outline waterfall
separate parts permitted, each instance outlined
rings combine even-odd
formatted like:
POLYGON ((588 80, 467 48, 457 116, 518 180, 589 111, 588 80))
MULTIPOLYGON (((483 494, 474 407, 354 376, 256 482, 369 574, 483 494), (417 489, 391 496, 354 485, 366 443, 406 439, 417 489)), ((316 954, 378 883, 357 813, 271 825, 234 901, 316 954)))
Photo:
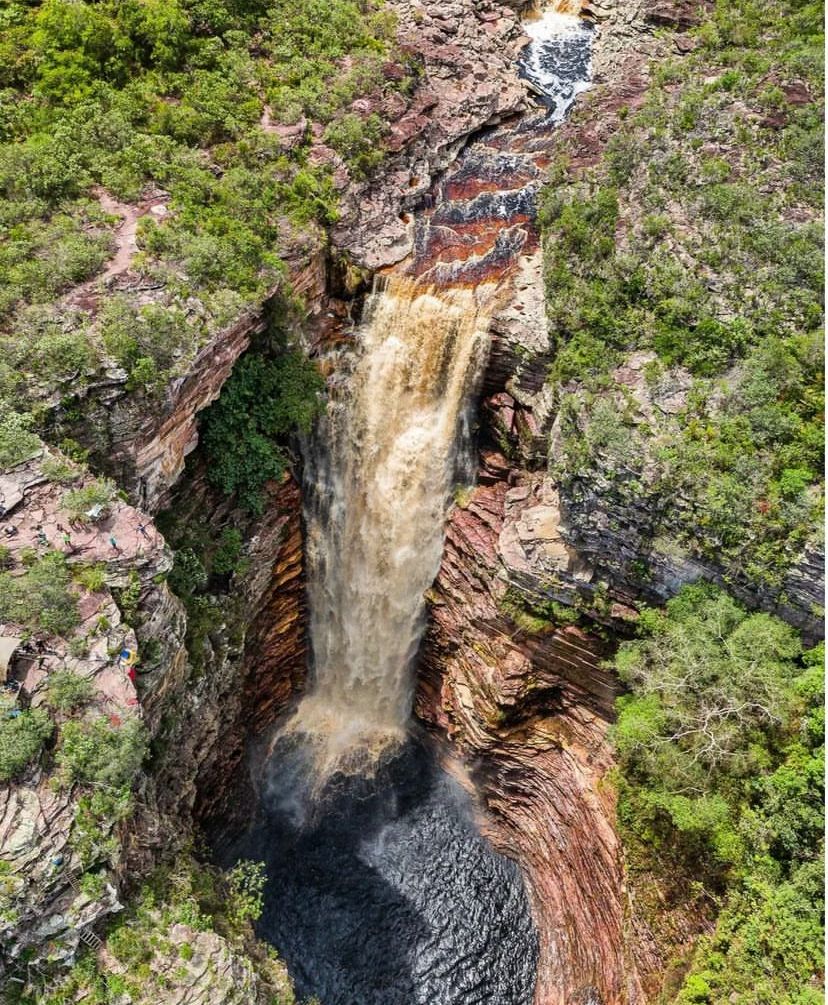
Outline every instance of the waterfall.
POLYGON ((330 406, 306 447, 306 526, 312 669, 311 686, 289 728, 307 735, 319 750, 323 768, 365 770, 388 745, 403 739, 410 713, 413 685, 412 664, 424 628, 425 594, 439 568, 447 508, 463 444, 468 444, 468 407, 485 362, 495 287, 438 289, 400 278, 379 280, 367 304, 349 361, 332 381, 330 406))

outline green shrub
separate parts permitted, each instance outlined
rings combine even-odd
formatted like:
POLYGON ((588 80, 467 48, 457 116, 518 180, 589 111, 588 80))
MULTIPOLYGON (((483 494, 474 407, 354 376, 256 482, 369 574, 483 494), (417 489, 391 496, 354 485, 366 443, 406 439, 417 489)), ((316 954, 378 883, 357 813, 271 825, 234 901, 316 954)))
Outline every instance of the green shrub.
POLYGON ((88 524, 103 519, 106 515, 115 497, 116 489, 112 482, 99 480, 95 480, 77 489, 66 492, 62 499, 62 507, 66 512, 70 520, 88 524), (90 516, 88 512, 96 510, 100 509, 97 516, 90 516))
POLYGON ((105 563, 96 563, 98 564, 78 566, 74 567, 73 574, 75 581, 85 589, 91 592, 99 592, 105 587, 107 571, 105 563))
POLYGON ((224 575, 237 572, 241 566, 243 550, 243 541, 240 532, 234 528, 224 528, 211 558, 211 572, 217 575, 224 575))
POLYGON ((56 760, 62 782, 67 785, 76 782, 85 785, 102 786, 117 790, 130 785, 140 768, 147 751, 148 741, 145 727, 140 720, 132 718, 119 725, 112 725, 105 716, 91 720, 75 720, 65 723, 61 730, 60 744, 56 756, 56 760))
POLYGON ((280 479, 287 467, 287 456, 281 443, 290 432, 296 429, 307 431, 320 409, 319 396, 325 384, 314 365, 298 352, 287 352, 275 359, 248 354, 239 361, 216 402, 203 414, 203 442, 207 457, 209 480, 227 495, 236 494, 240 505, 256 513, 262 510, 262 488, 267 481, 280 479))
POLYGON ((83 471, 77 465, 54 456, 49 456, 42 461, 41 469, 44 475, 49 481, 65 486, 72 484, 83 476, 83 471))
POLYGON ((86 872, 81 877, 79 883, 80 888, 84 895, 93 900, 98 899, 103 896, 106 888, 107 878, 105 873, 99 872, 86 872))
POLYGON ((138 622, 138 615, 142 590, 142 584, 136 569, 130 569, 127 585, 114 592, 124 622, 129 625, 136 626, 138 622))
POLYGON ((81 379, 97 364, 97 355, 90 341, 86 325, 68 324, 51 310, 34 307, 17 317, 16 323, 20 365, 48 386, 81 379))
POLYGON ((69 670, 60 670, 50 674, 48 679, 47 690, 49 705, 61 712, 70 712, 85 704, 92 699, 93 687, 89 680, 69 670))
POLYGON ((227 906, 227 917, 234 926, 239 927, 244 926, 246 922, 259 920, 263 909, 263 896, 266 880, 264 863, 242 860, 235 865, 227 875, 230 896, 227 906))
POLYGON ((120 848, 119 841, 112 833, 116 824, 128 818, 133 809, 133 799, 129 784, 121 788, 99 787, 84 793, 78 798, 70 838, 71 847, 78 855, 82 865, 86 868, 106 860, 114 862, 117 858, 120 848))
POLYGON ((176 551, 173 566, 168 578, 168 584, 175 594, 184 600, 205 589, 208 581, 208 575, 201 560, 191 548, 183 548, 176 551))
POLYGON ((31 429, 34 420, 30 415, 0 408, 0 470, 9 468, 25 460, 34 454, 41 446, 40 438, 31 429))
POLYGON ((182 352, 198 339, 199 329, 188 324, 184 312, 177 308, 153 304, 138 308, 125 297, 114 297, 106 302, 101 313, 101 335, 107 351, 128 373, 131 388, 143 387, 152 390, 165 384, 182 352))
POLYGON ((8 718, 10 709, 5 708, 0 716, 0 780, 7 782, 25 768, 40 752, 44 743, 53 732, 54 726, 45 709, 37 708, 20 711, 16 717, 8 718))
POLYGON ((59 552, 51 552, 39 559, 34 554, 32 563, 23 576, 14 576, 7 572, 0 572, 0 621, 12 622, 58 636, 68 636, 80 621, 76 595, 71 589, 71 578, 64 556, 59 552))
POLYGON ((365 177, 381 163, 384 155, 380 141, 385 129, 384 124, 376 113, 364 119, 351 112, 330 123, 323 136, 324 141, 340 154, 349 165, 354 176, 360 178, 365 177))

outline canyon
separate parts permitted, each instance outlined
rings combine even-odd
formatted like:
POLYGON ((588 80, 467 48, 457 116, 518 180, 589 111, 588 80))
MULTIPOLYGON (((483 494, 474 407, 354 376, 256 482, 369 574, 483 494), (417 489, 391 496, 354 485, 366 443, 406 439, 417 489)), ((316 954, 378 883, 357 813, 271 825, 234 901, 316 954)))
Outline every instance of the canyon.
MULTIPOLYGON (((122 642, 152 655, 124 691, 66 651, 46 653, 26 687, 33 695, 56 667, 93 672, 101 708, 117 716, 140 715, 152 738, 152 764, 138 784, 134 819, 113 826, 115 845, 95 866, 108 884, 102 897, 79 892, 71 844, 73 797, 53 795, 47 774, 37 771, 3 794, 0 841, 27 877, 23 911, 3 929, 11 960, 72 961, 85 931, 101 928, 157 863, 202 835, 215 862, 262 859, 269 879, 257 934, 283 955, 298 991, 334 1005, 370 1005, 494 1002, 498 1005, 633 1005, 655 999, 673 957, 711 929, 712 917, 696 903, 677 904, 665 937, 637 907, 617 831, 610 729, 620 685, 608 661, 646 603, 664 601, 685 581, 726 579, 715 563, 651 550, 646 511, 602 509, 603 499, 566 492, 551 473, 561 419, 546 380, 553 353, 548 336, 538 201, 559 153, 584 170, 596 161, 623 119, 642 103, 654 61, 690 51, 695 5, 657 0, 604 0, 533 14, 521 2, 391 0, 403 45, 421 61, 422 76, 391 116, 388 159, 370 179, 352 180, 337 154, 320 140, 309 156, 334 168, 341 212, 328 237, 313 230, 287 236, 280 251, 288 269, 263 311, 251 309, 214 335, 151 411, 127 391, 124 374, 112 372, 89 390, 70 431, 129 496, 115 504, 109 533, 123 545, 117 557, 101 552, 109 577, 84 615, 119 628, 122 591, 137 582, 140 621, 122 642), (286 321, 327 379, 327 413, 295 445, 293 470, 266 485, 261 513, 244 512, 211 484, 198 423, 237 365, 269 328, 270 313, 288 289, 305 307, 286 321), (193 647, 194 609, 165 582, 188 527, 240 532, 245 563, 215 594, 212 619, 193 647), (533 610, 555 610, 539 624, 533 610)), ((809 544, 777 593, 737 583, 740 597, 817 637, 822 556, 809 544)), ((59 501, 44 485, 41 456, 0 481, 3 504, 21 529, 57 525, 59 501)), ((245 986, 248 1001, 267 1000, 261 984, 219 944, 203 951, 245 986)), ((226 992, 203 975, 179 1001, 218 1005, 226 992)), ((104 276, 110 293, 135 281, 124 255, 104 276)), ((633 364, 628 382, 648 409, 665 403, 651 400, 633 364)), ((86 661, 109 659, 105 635, 86 661)))

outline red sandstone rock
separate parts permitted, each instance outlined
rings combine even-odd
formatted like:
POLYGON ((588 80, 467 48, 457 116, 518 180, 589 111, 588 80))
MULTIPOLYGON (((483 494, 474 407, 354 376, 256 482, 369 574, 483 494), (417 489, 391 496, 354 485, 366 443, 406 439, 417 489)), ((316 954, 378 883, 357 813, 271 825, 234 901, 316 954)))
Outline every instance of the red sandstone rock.
POLYGON ((524 634, 498 608, 505 587, 497 543, 502 530, 507 486, 502 482, 476 490, 469 507, 452 512, 441 570, 432 593, 431 618, 416 701, 417 715, 433 729, 446 736, 467 763, 482 765, 476 779, 489 811, 488 833, 497 848, 518 860, 526 876, 541 944, 536 1005, 568 1005, 595 989, 607 1005, 629 1000, 639 985, 624 958, 625 905, 622 864, 613 825, 614 807, 611 789, 601 782, 612 762, 606 736, 615 684, 602 666, 603 644, 576 628, 553 629, 537 637, 524 634))

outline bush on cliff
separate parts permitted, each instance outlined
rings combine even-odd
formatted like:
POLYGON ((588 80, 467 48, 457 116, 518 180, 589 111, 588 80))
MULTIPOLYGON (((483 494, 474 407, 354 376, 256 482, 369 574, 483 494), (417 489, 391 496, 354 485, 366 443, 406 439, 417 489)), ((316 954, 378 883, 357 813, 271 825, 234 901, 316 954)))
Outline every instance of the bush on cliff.
POLYGON ((45 741, 54 730, 54 724, 45 710, 40 708, 24 710, 14 709, 4 702, 0 706, 0 781, 7 782, 15 776, 38 755, 45 741))
POLYGON ((260 513, 263 503, 262 489, 267 481, 281 479, 289 461, 284 447, 285 437, 296 429, 307 432, 320 408, 320 396, 325 383, 315 366, 298 351, 287 351, 274 358, 248 354, 239 361, 216 403, 205 412, 202 427, 210 481, 228 495, 236 494, 239 504, 252 512, 260 513))
POLYGON ((46 979, 36 972, 31 977, 35 994, 24 999, 25 1005, 60 1005, 80 999, 91 1005, 111 1005, 115 1002, 169 1001, 182 996, 227 1000, 227 972, 233 973, 232 993, 247 994, 246 1001, 267 1001, 274 1005, 295 1005, 296 1001, 287 969, 272 950, 254 942, 249 920, 256 914, 260 897, 259 868, 247 862, 247 892, 239 914, 237 871, 225 874, 184 854, 162 867, 138 888, 106 936, 106 954, 84 954, 72 967, 46 979), (111 959, 117 960, 117 973, 111 959))
POLYGON ((4 408, 3 413, 0 417, 0 470, 4 470, 22 462, 36 453, 41 446, 40 438, 31 429, 34 420, 31 415, 4 408))
POLYGON ((148 748, 146 728, 139 719, 133 718, 115 726, 104 716, 92 720, 80 719, 69 721, 62 726, 56 759, 60 777, 64 784, 78 783, 95 787, 102 787, 118 790, 130 784, 140 768, 148 748))
POLYGON ((63 554, 59 552, 50 552, 39 559, 33 555, 33 564, 21 575, 14 575, 9 572, 0 572, 0 622, 9 622, 52 635, 67 637, 80 622, 77 596, 72 589, 72 580, 63 554))
POLYGON ((142 387, 149 390, 160 390, 172 374, 176 361, 192 340, 191 328, 182 309, 152 303, 139 308, 123 297, 114 297, 105 303, 101 311, 101 337, 109 355, 128 372, 130 387, 142 387))
POLYGON ((87 678, 68 670, 59 670, 49 675, 47 687, 48 701, 53 708, 61 712, 71 712, 90 701, 94 691, 91 681, 87 678))
POLYGON ((700 943, 680 1001, 769 1005, 810 1001, 810 981, 820 973, 822 936, 820 905, 823 895, 819 877, 823 828, 824 692, 822 681, 823 647, 805 653, 793 629, 768 614, 748 612, 722 591, 710 585, 687 586, 661 611, 646 611, 640 620, 638 640, 621 645, 615 667, 631 692, 619 700, 614 738, 619 760, 619 818, 628 844, 656 870, 679 869, 722 905, 715 933, 700 943))
POLYGON ((79 488, 70 490, 64 493, 61 504, 62 508, 67 514, 70 521, 85 524, 91 524, 103 518, 108 511, 116 495, 116 488, 113 482, 105 479, 101 480, 96 480, 91 481, 79 488))

